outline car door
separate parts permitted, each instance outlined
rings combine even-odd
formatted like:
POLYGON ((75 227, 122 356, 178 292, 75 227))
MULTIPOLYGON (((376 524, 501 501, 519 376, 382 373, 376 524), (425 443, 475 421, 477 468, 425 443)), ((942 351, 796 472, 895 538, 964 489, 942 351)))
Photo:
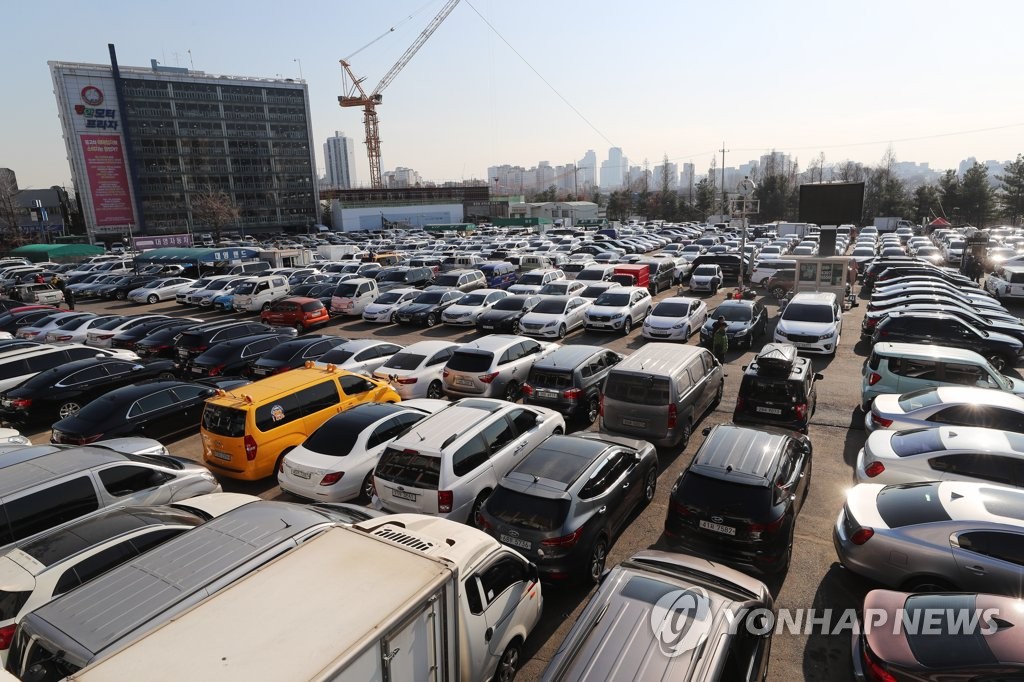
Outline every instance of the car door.
POLYGON ((162 432, 164 438, 186 432, 192 432, 198 427, 205 404, 206 399, 214 395, 216 390, 206 386, 191 384, 186 386, 177 386, 170 390, 173 398, 171 403, 161 408, 157 418, 159 422, 158 427, 162 432))
POLYGON ((77 371, 54 384, 48 395, 49 400, 58 401, 69 400, 83 405, 90 400, 92 395, 97 392, 97 388, 108 376, 104 364, 96 364, 81 370, 77 371))
POLYGON ((1007 530, 972 529, 955 533, 950 537, 950 545, 956 567, 955 582, 958 588, 963 590, 1001 594, 1018 594, 1024 578, 1024 533, 1007 530))
MULTIPOLYGON (((127 414, 128 423, 132 424, 130 433, 158 439, 176 431, 175 407, 178 401, 177 397, 168 388, 137 399, 129 408, 127 414)), ((198 414, 192 424, 193 428, 199 425, 198 414)))
POLYGON ((174 502, 174 494, 180 485, 172 482, 174 478, 172 474, 141 463, 126 462, 109 465, 98 469, 94 472, 107 499, 118 504, 138 505, 149 506, 174 502))
POLYGON ((539 598, 528 577, 528 566, 519 558, 506 551, 498 551, 495 555, 467 577, 463 584, 463 610, 467 648, 467 658, 471 661, 470 670, 463 670, 465 680, 487 680, 493 676, 499 659, 508 643, 511 629, 528 615, 529 602, 539 598))

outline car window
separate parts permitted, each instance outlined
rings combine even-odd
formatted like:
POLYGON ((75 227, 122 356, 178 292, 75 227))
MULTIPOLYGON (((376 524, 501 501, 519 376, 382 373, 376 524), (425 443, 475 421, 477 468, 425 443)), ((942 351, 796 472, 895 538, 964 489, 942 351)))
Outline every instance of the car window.
POLYGON ((591 499, 602 495, 608 492, 621 474, 618 470, 621 465, 620 458, 624 453, 619 451, 606 459, 602 464, 591 476, 588 481, 581 489, 579 493, 580 499, 591 499))
POLYGON ((994 382, 990 382, 990 376, 977 366, 973 365, 961 364, 949 362, 943 363, 944 376, 944 380, 951 383, 970 386, 995 386, 994 382))
POLYGON ((8 522, 9 532, 4 534, 0 530, 0 539, 5 543, 21 539, 79 517, 100 507, 91 479, 87 476, 78 476, 74 478, 6 502, 4 506, 8 522))
POLYGON ((56 583, 53 596, 61 595, 135 557, 137 553, 130 540, 126 540, 98 552, 78 562, 63 573, 56 583))
POLYGON ((108 493, 116 497, 127 495, 160 485, 172 478, 171 474, 146 467, 130 464, 110 466, 97 472, 101 482, 108 493))
POLYGON ((480 583, 486 603, 490 604, 509 588, 526 580, 526 567, 521 561, 511 556, 506 556, 482 571, 479 575, 480 583))
POLYGON ((132 417, 168 407, 172 406, 175 402, 175 398, 170 392, 165 390, 141 398, 134 403, 128 413, 128 417, 132 417))
POLYGON ((938 363, 934 361, 920 360, 916 360, 905 358, 889 358, 889 368, 893 373, 910 378, 915 378, 925 380, 934 381, 938 380, 938 363))
POLYGON ((533 411, 522 408, 518 408, 509 412, 508 417, 514 426, 517 433, 522 434, 532 430, 537 427, 537 415, 533 411))
POLYGON ((429 366, 448 361, 452 355, 456 347, 449 347, 438 352, 429 359, 426 364, 429 366))
POLYGON ((96 365, 71 374, 58 384, 65 386, 71 386, 93 381, 107 376, 107 372, 103 365, 96 365))
POLYGON ((487 461, 488 457, 487 444, 482 434, 474 437, 460 448, 453 454, 452 461, 453 473, 458 476, 462 476, 469 473, 487 461))
POLYGON ((1013 459, 985 453, 961 453, 934 457, 928 462, 931 469, 962 476, 967 476, 1010 485, 1015 485, 1020 478, 1019 473, 1019 462, 1013 459))
POLYGON ((208 387, 197 385, 188 385, 186 386, 176 386, 171 392, 175 401, 189 401, 206 395, 211 391, 208 387))
POLYGON ((1024 567, 1024 536, 1016 533, 993 531, 973 531, 960 534, 957 539, 961 548, 969 551, 988 556, 1024 567))
POLYGON ((980 425, 1003 430, 1024 433, 1024 416, 1019 412, 1003 408, 993 408, 989 411, 989 418, 986 424, 984 419, 980 425))
POLYGON ((483 430, 482 434, 492 455, 500 451, 515 440, 517 436, 516 431, 513 426, 505 416, 501 416, 497 420, 486 426, 483 430))
POLYGON ((423 416, 409 413, 397 415, 377 426, 367 440, 367 448, 372 448, 395 438, 413 424, 420 420, 423 416))
MULTIPOLYGON (((343 391, 347 396, 351 396, 361 394, 371 390, 374 386, 372 383, 363 377, 356 375, 345 375, 339 379, 343 391)), ((333 382, 326 382, 331 384, 331 391, 334 391, 333 382)))

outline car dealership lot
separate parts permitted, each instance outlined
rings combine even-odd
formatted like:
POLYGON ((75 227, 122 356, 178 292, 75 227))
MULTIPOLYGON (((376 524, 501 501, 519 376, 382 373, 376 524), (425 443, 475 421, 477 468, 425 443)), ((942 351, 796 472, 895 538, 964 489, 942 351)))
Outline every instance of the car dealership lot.
MULTIPOLYGON (((865 438, 859 400, 861 368, 868 346, 857 335, 864 309, 863 304, 844 314, 844 333, 836 358, 814 358, 815 370, 825 375, 817 385, 817 406, 809 432, 814 448, 814 472, 809 497, 797 522, 792 565, 781 586, 770 585, 777 593, 778 609, 812 608, 833 610, 835 620, 842 609, 859 607, 869 586, 837 565, 831 538, 831 529, 847 488, 852 485, 852 466, 865 438)), ((655 502, 636 516, 610 549, 608 567, 640 550, 660 544, 669 490, 703 440, 702 428, 730 420, 742 373, 739 367, 753 360, 753 351, 729 352, 724 399, 715 411, 695 426, 693 439, 684 452, 670 451, 660 453, 661 472, 655 502)), ((815 635, 780 634, 773 639, 769 679, 777 680, 808 679, 852 679, 849 635, 815 635)), ((582 587, 562 587, 545 591, 544 618, 527 643, 522 679, 536 679, 587 600, 589 589, 582 587)), ((374 338, 405 345, 424 339, 446 340, 458 343, 480 338, 475 330, 444 326, 429 328, 364 323, 360 318, 336 318, 318 333, 334 334, 351 339, 374 338)), ((177 305, 173 301, 144 306, 111 301, 81 303, 78 310, 140 314, 149 312, 227 320, 237 316, 177 305)), ((645 344, 637 328, 629 335, 581 331, 570 333, 562 343, 599 345, 627 354, 645 344)), ((225 490, 257 494, 266 499, 296 499, 282 492, 273 478, 248 484, 222 479, 225 490)), ((202 447, 198 433, 167 445, 171 453, 201 461, 202 447)), ((776 300, 769 296, 761 298, 770 313, 768 340, 777 318, 776 300)), ((731 289, 725 286, 718 294, 703 298, 712 310, 731 289)), ((48 442, 49 429, 28 433, 34 442, 48 442)), ((660 300, 677 294, 676 288, 656 296, 660 300)), ((570 424, 570 431, 580 429, 579 424, 570 424)), ((678 295, 690 295, 685 287, 678 295)), ((688 343, 698 343, 697 334, 688 343)))

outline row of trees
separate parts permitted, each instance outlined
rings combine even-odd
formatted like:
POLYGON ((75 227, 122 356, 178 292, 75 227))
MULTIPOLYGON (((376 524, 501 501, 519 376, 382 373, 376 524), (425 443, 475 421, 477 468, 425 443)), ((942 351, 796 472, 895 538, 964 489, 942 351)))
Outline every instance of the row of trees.
MULTIPOLYGON (((830 166, 830 179, 841 182, 863 182, 865 186, 862 224, 868 224, 877 216, 899 216, 918 222, 943 217, 955 224, 969 224, 981 227, 1000 221, 1015 225, 1024 220, 1024 154, 1007 164, 1002 175, 995 176, 995 185, 990 180, 986 166, 976 163, 961 176, 949 169, 936 183, 912 186, 894 172, 896 157, 890 148, 876 166, 867 166, 858 162, 846 161, 830 166)), ((712 156, 708 175, 697 183, 691 192, 681 192, 670 187, 666 176, 659 187, 651 187, 642 181, 606 195, 596 192, 589 199, 606 207, 607 218, 621 220, 633 215, 673 221, 700 220, 722 211, 722 191, 717 185, 716 162, 712 156)), ((826 167, 824 154, 819 154, 806 171, 801 173, 798 162, 779 164, 775 153, 767 156, 767 164, 756 172, 753 178, 757 185, 755 197, 759 202, 759 213, 751 219, 761 222, 798 219, 800 183, 822 181, 826 167)), ((552 187, 531 197, 531 201, 556 201, 556 190, 552 187)))

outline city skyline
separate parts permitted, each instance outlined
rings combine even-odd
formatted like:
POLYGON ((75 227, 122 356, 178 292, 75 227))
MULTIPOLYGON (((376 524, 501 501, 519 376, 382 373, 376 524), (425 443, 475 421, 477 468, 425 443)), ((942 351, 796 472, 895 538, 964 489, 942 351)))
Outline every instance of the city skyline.
MULTIPOLYGON (((379 110, 383 168, 414 168, 426 181, 484 180, 488 165, 537 163, 527 159, 549 159, 554 166, 579 163, 581 151, 596 150, 600 157, 593 171, 598 182, 606 149, 617 146, 632 167, 693 163, 700 174, 725 141, 728 167, 777 149, 799 159, 803 168, 822 151, 829 163, 848 159, 874 166, 891 144, 898 160, 928 162, 932 168, 957 168, 966 157, 1004 161, 1024 150, 1024 93, 1008 86, 1017 78, 1012 60, 994 58, 992 49, 958 49, 962 41, 941 42, 952 25, 963 35, 985 35, 988 45, 1011 44, 1018 6, 982 1, 966 7, 952 2, 865 3, 842 7, 792 0, 766 5, 737 6, 676 6, 642 0, 626 12, 609 2, 512 5, 492 0, 463 1, 386 90, 379 110), (550 44, 534 47, 538 25, 555 27, 550 44), (565 47, 563 27, 573 26, 573 47, 565 47), (707 27, 729 25, 728 35, 707 27)), ((336 105, 343 88, 338 60, 347 57, 370 90, 415 38, 443 3, 407 0, 356 9, 324 4, 288 14, 265 0, 255 0, 242 14, 231 7, 184 0, 170 16, 152 7, 115 0, 98 13, 91 6, 67 2, 22 3, 9 8, 10 25, 46 27, 47 41, 33 31, 12 32, 3 47, 19 105, 8 109, 0 132, 1 166, 13 167, 25 188, 67 183, 70 173, 46 67, 47 59, 107 64, 106 43, 115 43, 122 65, 145 66, 150 59, 216 74, 305 79, 309 86, 318 176, 326 170, 320 143, 340 129, 354 140, 357 185, 369 177, 360 111, 336 105), (311 24, 334 26, 330 41, 287 39, 310 34, 311 24)))

